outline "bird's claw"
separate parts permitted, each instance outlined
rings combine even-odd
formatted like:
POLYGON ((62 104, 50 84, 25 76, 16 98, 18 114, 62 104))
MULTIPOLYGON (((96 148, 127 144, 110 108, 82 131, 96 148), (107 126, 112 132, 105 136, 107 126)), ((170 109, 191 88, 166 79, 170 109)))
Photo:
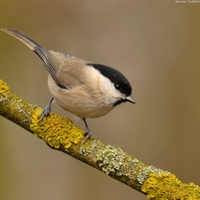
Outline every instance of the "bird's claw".
POLYGON ((85 136, 85 141, 89 139, 92 135, 92 132, 91 131, 87 129, 84 134, 85 136))
POLYGON ((44 117, 49 115, 51 111, 51 103, 53 102, 54 98, 53 96, 45 107, 40 115, 40 119, 41 121, 44 117))
POLYGON ((40 115, 40 119, 41 121, 44 117, 49 115, 51 111, 51 109, 50 108, 46 106, 43 110, 41 114, 40 115))

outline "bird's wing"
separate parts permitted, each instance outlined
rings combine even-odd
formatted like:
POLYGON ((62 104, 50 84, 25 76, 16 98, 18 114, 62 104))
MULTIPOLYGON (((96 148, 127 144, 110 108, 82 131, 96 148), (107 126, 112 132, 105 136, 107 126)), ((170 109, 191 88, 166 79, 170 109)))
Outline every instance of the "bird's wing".
POLYGON ((81 84, 85 84, 85 80, 86 76, 85 71, 86 64, 85 66, 86 61, 79 59, 73 56, 68 56, 64 58, 66 59, 62 59, 62 62, 60 66, 59 64, 59 68, 56 77, 61 84, 62 84, 68 89, 74 88, 83 85, 81 84))

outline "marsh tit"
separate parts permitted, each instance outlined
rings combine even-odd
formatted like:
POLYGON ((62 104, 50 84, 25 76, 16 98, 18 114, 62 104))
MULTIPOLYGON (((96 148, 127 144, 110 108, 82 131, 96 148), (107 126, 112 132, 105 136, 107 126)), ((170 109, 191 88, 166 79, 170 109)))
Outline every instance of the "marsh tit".
POLYGON ((86 118, 96 118, 105 115, 118 105, 124 102, 136 103, 134 99, 131 95, 132 91, 131 85, 124 75, 117 70, 113 68, 99 64, 95 64, 63 53, 47 50, 31 39, 22 33, 16 30, 6 29, 0 29, 3 31, 18 39, 30 48, 40 59, 48 72, 48 85, 50 92, 53 96, 50 101, 44 109, 40 117, 41 120, 51 112, 51 104, 54 100, 65 110, 70 112, 83 119, 86 129, 85 134, 87 140, 92 135, 86 120, 86 118))

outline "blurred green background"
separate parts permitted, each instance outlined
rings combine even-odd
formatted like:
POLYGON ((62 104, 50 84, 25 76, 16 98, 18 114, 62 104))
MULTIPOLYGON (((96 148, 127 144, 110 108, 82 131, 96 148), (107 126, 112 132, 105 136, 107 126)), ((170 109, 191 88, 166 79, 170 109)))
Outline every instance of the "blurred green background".
MULTIPOLYGON (((175 0, 162 1, 158 0, 151 1, 143 0, 128 1, 124 0, 99 1, 87 0, 82 1, 64 0, 55 1, 51 0, 23 0, 19 1, 9 0, 2 0, 0 4, 0 27, 18 29, 48 49, 67 53, 92 62, 104 64, 118 69, 130 80, 133 90, 133 97, 137 100, 137 105, 123 104, 104 117, 97 119, 88 120, 94 136, 104 142, 121 147, 125 151, 147 164, 155 166, 174 173, 182 181, 187 183, 191 182, 200 185, 199 171, 200 167, 200 88, 200 24, 200 3, 175 3, 175 0)), ((40 140, 13 123, 0 117, 0 199, 18 200, 53 199, 80 199, 111 200, 131 199, 146 200, 145 196, 118 182, 98 171, 62 153, 52 150, 40 140)), ((36 56, 23 44, 5 33, 0 32, 0 78, 7 82, 13 92, 44 108, 50 97, 47 86, 47 73, 36 56)), ((53 111, 73 119, 72 115, 64 111, 58 105, 53 105, 53 111)), ((84 128, 82 121, 74 121, 76 125, 84 128)))

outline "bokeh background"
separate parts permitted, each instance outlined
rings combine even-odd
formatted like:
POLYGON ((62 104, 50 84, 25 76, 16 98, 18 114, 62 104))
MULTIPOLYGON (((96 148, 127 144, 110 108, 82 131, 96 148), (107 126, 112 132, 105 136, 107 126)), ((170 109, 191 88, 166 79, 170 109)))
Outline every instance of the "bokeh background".
MULTIPOLYGON (((94 136, 106 143, 120 147, 146 164, 155 166, 173 173, 182 181, 186 183, 193 182, 200 186, 200 178, 199 174, 200 164, 200 60, 199 54, 200 50, 200 3, 176 3, 175 0, 161 1, 136 0, 132 1, 121 0, 101 1, 86 0, 82 1, 66 0, 23 0, 19 1, 9 0, 0 1, 0 27, 14 28, 23 32, 48 49, 64 52, 95 63, 101 63, 115 68, 123 72, 131 82, 133 90, 133 97, 137 100, 137 105, 123 104, 103 118, 88 120, 94 136)), ((88 199, 104 200, 117 199, 131 199, 143 200, 147 198, 136 191, 77 160, 62 153, 52 150, 42 141, 13 123, 0 117, 0 199, 18 200, 53 199, 65 200, 88 199)), ((23 44, 5 33, 0 32, 0 78, 7 82, 11 90, 30 101, 44 108, 50 97, 47 86, 47 73, 36 56, 23 44)), ((72 118, 71 114, 64 111, 56 105, 53 105, 53 112, 72 118)), ((82 121, 78 122, 75 121, 76 125, 84 128, 82 121)))

